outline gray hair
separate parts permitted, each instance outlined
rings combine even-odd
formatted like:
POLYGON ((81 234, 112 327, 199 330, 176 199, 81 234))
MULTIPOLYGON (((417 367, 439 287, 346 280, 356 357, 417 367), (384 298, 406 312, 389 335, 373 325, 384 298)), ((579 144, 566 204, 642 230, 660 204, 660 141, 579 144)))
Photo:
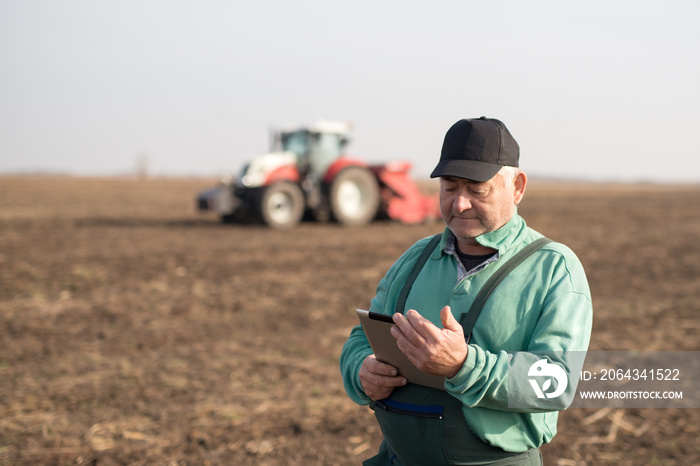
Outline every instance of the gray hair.
POLYGON ((522 170, 518 167, 508 166, 504 166, 498 171, 502 175, 504 179, 504 183, 505 187, 512 186, 516 177, 522 170))

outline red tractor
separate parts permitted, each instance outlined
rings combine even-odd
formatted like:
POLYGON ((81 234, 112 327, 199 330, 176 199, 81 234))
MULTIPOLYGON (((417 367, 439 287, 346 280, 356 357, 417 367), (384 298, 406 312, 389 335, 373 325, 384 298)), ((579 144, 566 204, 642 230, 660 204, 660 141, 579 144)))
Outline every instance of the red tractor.
POLYGON ((363 225, 381 216, 407 223, 419 223, 439 218, 439 211, 436 197, 422 194, 407 174, 412 166, 406 162, 392 162, 375 166, 345 156, 344 150, 349 141, 350 124, 342 122, 321 121, 309 126, 286 128, 274 134, 273 151, 254 158, 244 166, 241 177, 231 180, 223 180, 219 186, 199 194, 197 200, 198 210, 216 212, 226 222, 256 217, 272 228, 293 228, 307 215, 321 221, 334 220, 343 225, 352 226, 363 225))

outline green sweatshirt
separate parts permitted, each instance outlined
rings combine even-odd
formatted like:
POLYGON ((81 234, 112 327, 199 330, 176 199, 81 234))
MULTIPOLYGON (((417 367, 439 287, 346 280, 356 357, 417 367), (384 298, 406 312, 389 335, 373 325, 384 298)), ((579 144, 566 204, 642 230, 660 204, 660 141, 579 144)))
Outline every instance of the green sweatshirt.
MULTIPOLYGON (((546 409, 535 407, 513 409, 508 406, 519 393, 508 382, 508 369, 515 363, 530 365, 542 358, 535 353, 583 352, 587 350, 592 324, 592 306, 589 288, 581 262, 567 246, 553 242, 546 245, 507 276, 487 301, 473 331, 466 360, 461 371, 444 383, 447 392, 460 401, 465 419, 471 431, 488 444, 513 452, 528 450, 549 442, 556 433, 558 410, 565 409, 569 403, 552 404, 546 409)), ((516 213, 510 221, 498 230, 476 237, 479 244, 498 250, 498 260, 489 263, 482 269, 457 281, 458 271, 457 259, 443 250, 451 232, 445 228, 441 242, 433 252, 414 283, 407 300, 406 309, 414 309, 441 328, 440 311, 445 305, 450 305, 457 320, 467 311, 479 290, 493 273, 500 261, 507 260, 529 243, 543 236, 527 226, 524 220, 516 213)), ((398 295, 416 260, 429 241, 426 237, 412 246, 396 261, 380 282, 371 304, 370 311, 392 315, 398 295)), ((346 391, 351 399, 360 404, 369 404, 371 400, 364 392, 359 377, 359 370, 363 361, 372 351, 361 327, 357 326, 352 331, 342 350, 340 365, 346 391)), ((575 391, 575 383, 567 391, 575 391)), ((568 361, 559 360, 564 367, 568 361)))

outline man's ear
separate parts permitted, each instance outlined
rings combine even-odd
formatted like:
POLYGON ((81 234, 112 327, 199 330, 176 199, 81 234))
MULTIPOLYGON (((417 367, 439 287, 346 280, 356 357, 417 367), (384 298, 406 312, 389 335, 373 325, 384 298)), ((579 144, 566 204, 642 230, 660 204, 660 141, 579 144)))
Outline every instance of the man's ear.
POLYGON ((517 207, 521 201, 525 193, 527 181, 527 176, 524 171, 519 171, 516 176, 514 180, 514 203, 517 207))

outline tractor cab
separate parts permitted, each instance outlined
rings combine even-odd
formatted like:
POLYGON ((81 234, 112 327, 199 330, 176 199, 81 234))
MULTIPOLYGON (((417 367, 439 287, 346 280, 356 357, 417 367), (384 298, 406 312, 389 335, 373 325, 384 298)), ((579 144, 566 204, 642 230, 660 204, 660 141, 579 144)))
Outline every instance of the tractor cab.
POLYGON ((333 163, 342 156, 349 141, 350 124, 343 122, 336 122, 320 121, 312 125, 301 127, 288 127, 276 134, 273 145, 273 151, 279 150, 294 153, 297 159, 297 168, 302 176, 309 174, 315 178, 322 178, 333 163))

